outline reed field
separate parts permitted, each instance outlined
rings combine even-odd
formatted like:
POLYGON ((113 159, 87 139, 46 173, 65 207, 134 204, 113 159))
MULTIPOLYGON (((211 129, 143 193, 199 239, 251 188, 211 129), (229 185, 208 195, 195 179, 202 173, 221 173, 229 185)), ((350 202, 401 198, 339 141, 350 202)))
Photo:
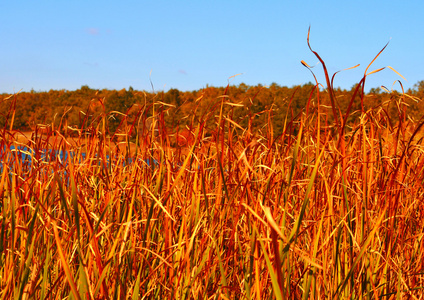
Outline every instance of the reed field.
POLYGON ((82 131, 70 142, 58 132, 42 133, 35 130, 26 140, 18 139, 13 124, 18 95, 6 116, 7 124, 0 132, 1 169, 0 180, 0 299, 424 299, 424 205, 424 171, 423 121, 410 121, 404 100, 409 96, 403 93, 369 110, 352 110, 353 102, 361 95, 360 101, 366 101, 362 88, 369 71, 360 82, 347 110, 340 112, 333 94, 332 82, 322 61, 330 103, 321 103, 319 84, 313 90, 302 113, 294 116, 288 113, 283 117, 283 134, 274 136, 271 110, 263 112, 268 118, 259 131, 253 132, 249 126, 255 117, 251 115, 247 127, 242 127, 225 108, 239 106, 224 92, 200 121, 193 121, 192 136, 186 143, 175 144, 175 136, 166 129, 163 120, 166 109, 157 103, 153 112, 157 126, 147 128, 124 122, 120 124, 121 134, 118 142, 108 130, 108 114, 93 121, 90 133, 82 131), (388 105, 399 110, 395 120, 387 114, 388 105), (206 129, 205 124, 212 120, 215 127, 206 129))

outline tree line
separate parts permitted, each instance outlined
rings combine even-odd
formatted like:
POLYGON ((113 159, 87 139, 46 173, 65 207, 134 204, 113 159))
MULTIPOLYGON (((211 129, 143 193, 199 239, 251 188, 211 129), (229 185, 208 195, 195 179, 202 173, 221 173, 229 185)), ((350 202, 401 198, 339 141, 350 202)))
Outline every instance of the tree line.
MULTIPOLYGON (((334 116, 331 112, 329 96, 325 89, 318 90, 315 84, 309 83, 293 87, 281 86, 275 83, 268 86, 257 85, 252 87, 243 83, 224 87, 207 87, 192 91, 181 91, 173 88, 165 92, 136 91, 131 87, 122 90, 92 89, 86 85, 75 91, 61 90, 51 90, 47 92, 21 92, 15 95, 5 94, 0 95, 0 126, 4 127, 11 122, 11 114, 13 110, 13 129, 22 131, 33 130, 37 124, 47 124, 57 128, 61 126, 83 128, 95 125, 100 116, 107 116, 107 128, 111 133, 119 127, 123 121, 131 123, 142 114, 145 120, 152 116, 161 114, 165 127, 172 131, 180 127, 190 126, 201 120, 206 120, 206 126, 212 126, 216 119, 216 114, 223 113, 230 117, 242 127, 257 131, 271 120, 275 135, 282 132, 285 120, 292 120, 304 111, 309 103, 311 110, 319 104, 324 109, 328 110, 327 121, 331 123, 334 116)), ((404 94, 375 87, 363 96, 359 91, 351 102, 356 86, 349 90, 337 88, 334 92, 339 112, 343 114, 351 103, 351 112, 349 122, 355 122, 355 112, 377 108, 384 109, 390 117, 396 119, 399 114, 399 103, 406 107, 408 118, 418 121, 424 114, 424 81, 420 81, 404 94)))

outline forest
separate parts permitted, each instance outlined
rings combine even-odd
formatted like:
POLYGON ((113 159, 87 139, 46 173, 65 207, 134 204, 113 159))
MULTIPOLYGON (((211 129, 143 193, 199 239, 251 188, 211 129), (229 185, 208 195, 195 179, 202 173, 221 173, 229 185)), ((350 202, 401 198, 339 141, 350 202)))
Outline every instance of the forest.
MULTIPOLYGON (((210 86, 194 91, 181 91, 173 88, 165 92, 137 91, 131 87, 122 90, 92 89, 86 85, 75 91, 59 90, 21 92, 13 95, 7 94, 0 94, 0 126, 4 126, 10 117, 7 112, 14 111, 13 130, 28 131, 33 130, 37 124, 48 124, 57 131, 68 132, 68 128, 87 129, 98 126, 99 116, 106 114, 108 122, 106 129, 112 134, 123 122, 131 123, 142 114, 146 119, 150 116, 162 114, 165 127, 171 134, 178 128, 193 127, 201 120, 207 120, 206 128, 213 127, 214 116, 206 116, 225 98, 224 110, 243 128, 249 127, 252 132, 258 132, 271 119, 274 135, 282 134, 284 120, 294 120, 305 110, 308 100, 311 99, 309 110, 316 108, 318 103, 328 111, 326 122, 332 125, 334 118, 328 93, 324 88, 317 90, 316 85, 310 82, 299 86, 288 87, 273 83, 269 86, 250 86, 243 83, 224 87, 214 87, 210 86)), ((393 121, 398 117, 401 110, 406 108, 406 117, 415 122, 422 117, 424 109, 424 80, 415 84, 413 88, 402 93, 390 91, 383 87, 373 88, 362 97, 362 91, 355 85, 349 90, 334 88, 336 103, 340 115, 351 105, 349 118, 347 124, 353 123, 361 111, 366 111, 373 108, 381 108, 393 121)))

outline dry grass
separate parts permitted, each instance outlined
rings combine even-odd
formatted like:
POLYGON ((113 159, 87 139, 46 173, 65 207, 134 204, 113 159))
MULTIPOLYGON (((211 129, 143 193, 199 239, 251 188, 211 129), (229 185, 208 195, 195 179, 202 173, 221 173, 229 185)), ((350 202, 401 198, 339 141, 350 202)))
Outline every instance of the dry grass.
MULTIPOLYGON (((10 147, 22 141, 11 137, 12 119, 1 133, 0 298, 51 299, 206 299, 423 299, 423 237, 424 159, 422 140, 416 138, 424 123, 407 124, 402 113, 397 120, 389 120, 382 107, 360 112, 357 123, 350 129, 345 124, 349 111, 340 116, 334 103, 337 123, 327 126, 327 111, 320 105, 318 92, 314 106, 309 98, 308 106, 296 122, 286 119, 282 136, 274 137, 271 122, 265 125, 261 133, 253 134, 222 113, 227 97, 216 99, 220 104, 207 118, 215 118, 217 137, 214 141, 206 140, 202 119, 195 129, 196 141, 184 151, 173 150, 169 136, 163 135, 153 139, 153 132, 140 132, 132 150, 128 139, 123 148, 112 147, 110 141, 92 137, 69 144, 62 140, 50 144, 36 135, 25 145, 31 149, 31 161, 26 160, 10 147), (44 149, 54 150, 43 159, 44 149), (66 159, 56 153, 69 153, 66 159)), ((95 129, 104 133, 107 117, 95 129)), ((403 113, 402 98, 395 100, 403 113)))

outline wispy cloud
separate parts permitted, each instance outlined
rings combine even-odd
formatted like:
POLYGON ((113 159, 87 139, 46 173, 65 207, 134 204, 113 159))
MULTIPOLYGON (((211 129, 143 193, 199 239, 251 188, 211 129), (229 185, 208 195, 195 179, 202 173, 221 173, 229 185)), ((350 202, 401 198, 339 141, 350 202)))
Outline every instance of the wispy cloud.
POLYGON ((185 70, 181 69, 179 69, 178 72, 184 75, 187 75, 187 72, 185 70))
POLYGON ((91 28, 87 28, 86 31, 88 34, 93 35, 99 35, 99 30, 98 28, 90 27, 91 28))
POLYGON ((93 63, 85 62, 82 64, 92 67, 97 67, 100 65, 96 62, 93 63))

